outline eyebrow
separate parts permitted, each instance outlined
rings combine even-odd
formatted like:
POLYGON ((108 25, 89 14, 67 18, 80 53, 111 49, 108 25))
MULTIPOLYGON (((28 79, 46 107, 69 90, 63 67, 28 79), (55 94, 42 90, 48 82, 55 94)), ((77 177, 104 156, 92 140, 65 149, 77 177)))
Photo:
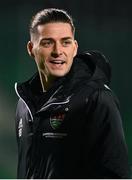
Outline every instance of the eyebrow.
POLYGON ((62 38, 62 40, 66 40, 71 39, 72 40, 74 38, 70 37, 66 37, 62 38))
MULTIPOLYGON (((55 39, 53 38, 44 38, 42 39, 41 40, 41 41, 46 40, 48 41, 49 40, 53 41, 55 39)), ((64 37, 60 39, 63 40, 69 40, 67 39, 72 40, 72 37, 64 37)))

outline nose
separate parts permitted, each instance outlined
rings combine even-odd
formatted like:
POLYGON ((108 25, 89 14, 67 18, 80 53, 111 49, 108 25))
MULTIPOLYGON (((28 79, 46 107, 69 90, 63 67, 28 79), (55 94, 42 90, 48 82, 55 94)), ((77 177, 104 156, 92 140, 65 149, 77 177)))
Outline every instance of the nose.
POLYGON ((55 43, 52 51, 51 55, 55 58, 59 57, 62 53, 62 48, 60 43, 55 43))

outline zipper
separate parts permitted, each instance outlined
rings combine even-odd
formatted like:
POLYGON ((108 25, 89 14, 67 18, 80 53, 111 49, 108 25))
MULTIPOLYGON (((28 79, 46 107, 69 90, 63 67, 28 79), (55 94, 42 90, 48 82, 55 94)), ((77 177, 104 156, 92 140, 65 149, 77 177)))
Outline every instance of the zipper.
POLYGON ((38 112, 44 111, 46 109, 53 105, 59 105, 68 104, 69 103, 69 99, 65 100, 67 101, 53 103, 47 104, 47 105, 42 107, 38 112))
POLYGON ((59 92, 59 91, 62 87, 61 85, 52 95, 49 99, 42 107, 38 112, 44 111, 45 110, 51 106, 54 105, 59 105, 68 104, 70 100, 70 98, 71 98, 73 94, 67 97, 64 101, 58 102, 54 102, 52 101, 57 99, 53 97, 59 92))
POLYGON ((22 97, 20 95, 18 92, 17 87, 17 83, 15 83, 15 90, 17 95, 23 102, 26 106, 28 110, 31 117, 31 121, 33 121, 33 116, 29 107, 22 97))

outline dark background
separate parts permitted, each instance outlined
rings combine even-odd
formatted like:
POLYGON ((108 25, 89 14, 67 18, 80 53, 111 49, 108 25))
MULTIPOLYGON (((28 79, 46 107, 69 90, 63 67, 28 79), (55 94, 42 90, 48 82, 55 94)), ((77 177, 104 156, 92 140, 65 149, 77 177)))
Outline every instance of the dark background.
POLYGON ((132 113, 131 109, 132 105, 132 84, 131 80, 132 74, 132 55, 131 51, 132 41, 132 7, 131 0, 21 0, 17 1, 9 0, 0 1, 0 74, 1 72, 0 79, 0 178, 16 178, 17 150, 15 132, 15 110, 17 101, 17 97, 14 91, 14 83, 24 81, 36 72, 36 67, 34 62, 28 55, 26 49, 26 44, 29 39, 28 26, 32 15, 43 8, 51 7, 62 8, 68 11, 73 16, 76 27, 76 38, 79 44, 79 51, 94 50, 98 50, 104 53, 111 63, 112 67, 112 79, 111 88, 114 90, 120 101, 121 111, 126 140, 128 146, 129 158, 129 162, 132 163, 132 142, 131 138, 132 134, 132 113))

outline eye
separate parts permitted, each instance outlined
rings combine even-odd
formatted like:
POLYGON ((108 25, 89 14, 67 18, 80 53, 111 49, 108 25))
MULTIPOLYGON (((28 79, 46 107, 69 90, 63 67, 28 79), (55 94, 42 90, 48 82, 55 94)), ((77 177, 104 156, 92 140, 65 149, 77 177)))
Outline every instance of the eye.
POLYGON ((50 40, 44 40, 42 41, 41 41, 40 45, 46 48, 48 48, 52 46, 53 44, 54 43, 50 40))
POLYGON ((66 47, 68 47, 71 43, 72 45, 72 41, 70 40, 64 40, 62 43, 63 46, 66 47))

